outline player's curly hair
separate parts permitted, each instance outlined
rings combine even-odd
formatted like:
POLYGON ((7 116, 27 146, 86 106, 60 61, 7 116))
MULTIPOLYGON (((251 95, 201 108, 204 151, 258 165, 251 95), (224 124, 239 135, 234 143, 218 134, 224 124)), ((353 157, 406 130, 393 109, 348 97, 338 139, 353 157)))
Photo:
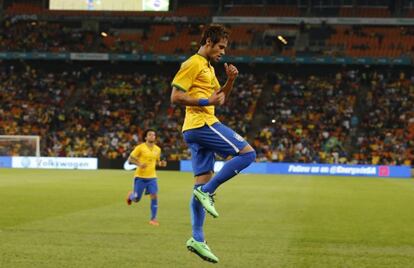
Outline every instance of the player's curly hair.
POLYGON ((228 39, 230 35, 230 31, 222 25, 218 24, 211 24, 203 31, 200 43, 202 46, 206 44, 208 37, 212 41, 213 45, 214 45, 219 42, 222 38, 227 39, 228 39))
POLYGON ((142 140, 145 141, 146 141, 146 138, 149 132, 153 132, 156 133, 155 129, 146 129, 143 134, 142 136, 142 140))

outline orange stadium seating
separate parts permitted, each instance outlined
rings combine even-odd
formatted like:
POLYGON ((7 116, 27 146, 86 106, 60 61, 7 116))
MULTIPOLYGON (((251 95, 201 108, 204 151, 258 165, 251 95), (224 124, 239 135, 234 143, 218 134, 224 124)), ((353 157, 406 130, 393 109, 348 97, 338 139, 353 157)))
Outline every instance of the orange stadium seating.
POLYGON ((330 46, 340 47, 344 48, 347 56, 367 56, 380 57, 378 56, 394 57, 403 56, 404 53, 410 53, 414 46, 414 36, 406 34, 405 28, 395 27, 382 27, 366 26, 357 32, 353 31, 351 26, 336 26, 336 34, 333 34, 327 41, 328 48, 330 46))
POLYGON ((388 9, 385 7, 380 7, 370 8, 366 7, 358 8, 346 7, 344 7, 340 9, 339 14, 341 17, 390 17, 390 13, 388 9))

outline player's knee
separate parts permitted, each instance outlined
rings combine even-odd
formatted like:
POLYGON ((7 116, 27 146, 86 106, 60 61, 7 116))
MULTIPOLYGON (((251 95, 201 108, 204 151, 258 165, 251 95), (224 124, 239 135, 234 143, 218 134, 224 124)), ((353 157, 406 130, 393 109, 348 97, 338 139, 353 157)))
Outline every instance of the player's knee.
POLYGON ((137 193, 134 193, 131 198, 131 201, 135 202, 139 202, 141 198, 137 193))
POLYGON ((253 150, 248 152, 247 152, 241 155, 247 160, 245 161, 247 161, 251 163, 255 161, 256 157, 256 153, 255 150, 253 150))
POLYGON ((154 200, 155 199, 157 199, 157 194, 150 194, 150 198, 154 200))

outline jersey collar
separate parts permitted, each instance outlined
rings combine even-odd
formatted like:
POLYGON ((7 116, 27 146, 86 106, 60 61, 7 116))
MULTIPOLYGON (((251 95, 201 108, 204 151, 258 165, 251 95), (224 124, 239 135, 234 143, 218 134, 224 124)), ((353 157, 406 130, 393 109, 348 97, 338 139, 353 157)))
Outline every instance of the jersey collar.
POLYGON ((205 60, 205 61, 209 66, 210 64, 210 63, 207 58, 202 55, 198 53, 194 54, 200 57, 205 60))
POLYGON ((155 143, 151 146, 148 145, 146 141, 145 143, 146 147, 150 150, 153 150, 155 143))

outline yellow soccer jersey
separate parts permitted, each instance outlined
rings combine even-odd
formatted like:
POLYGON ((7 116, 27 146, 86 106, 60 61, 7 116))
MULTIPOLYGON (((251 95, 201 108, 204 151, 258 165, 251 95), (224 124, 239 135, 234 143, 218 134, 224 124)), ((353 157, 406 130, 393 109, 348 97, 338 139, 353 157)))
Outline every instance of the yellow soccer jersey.
POLYGON ((135 177, 146 178, 155 178, 156 176, 156 167, 157 161, 160 161, 161 148, 154 144, 151 148, 145 143, 143 143, 135 147, 131 154, 131 156, 137 159, 139 163, 145 163, 147 166, 144 168, 138 167, 135 172, 135 177))
MULTIPOLYGON (((173 86, 188 93, 191 97, 199 99, 202 98, 208 98, 212 95, 214 91, 220 89, 220 85, 216 77, 214 69, 210 64, 206 58, 198 54, 195 54, 180 65, 182 66, 173 79, 172 86, 173 86)), ((215 108, 212 104, 211 106, 186 106, 186 113, 183 126, 182 131, 201 127, 206 124, 211 125, 219 121, 215 116, 215 108)))

